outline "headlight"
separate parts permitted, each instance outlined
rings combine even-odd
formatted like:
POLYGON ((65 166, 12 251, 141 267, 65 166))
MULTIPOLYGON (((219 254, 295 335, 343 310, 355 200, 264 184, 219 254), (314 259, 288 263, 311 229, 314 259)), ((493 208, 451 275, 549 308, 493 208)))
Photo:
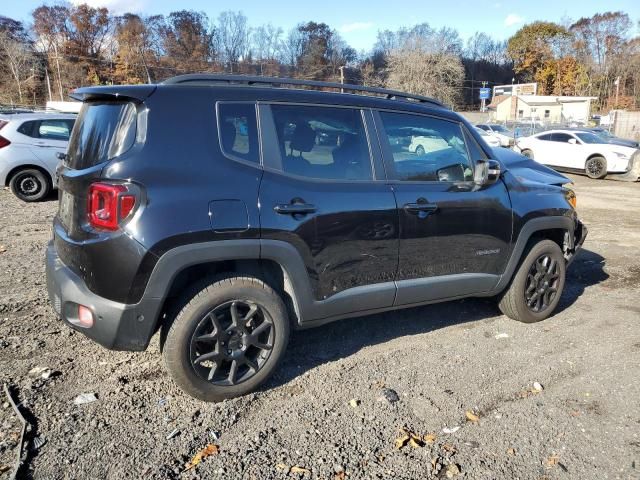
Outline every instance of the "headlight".
POLYGON ((572 189, 568 188, 566 188, 565 193, 565 197, 568 203, 575 209, 576 209, 577 203, 577 198, 575 193, 572 189))

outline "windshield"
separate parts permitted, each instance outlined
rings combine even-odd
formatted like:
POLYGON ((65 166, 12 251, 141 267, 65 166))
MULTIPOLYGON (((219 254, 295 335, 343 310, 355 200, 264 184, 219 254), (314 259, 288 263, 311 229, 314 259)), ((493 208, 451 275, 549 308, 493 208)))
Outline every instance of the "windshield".
POLYGON ((510 134, 511 132, 505 127, 501 125, 490 125, 491 129, 497 132, 503 133, 506 134, 510 134))
POLYGON ((587 144, 598 144, 607 143, 601 138, 594 134, 585 132, 578 132, 580 133, 576 133, 576 136, 583 142, 587 144))

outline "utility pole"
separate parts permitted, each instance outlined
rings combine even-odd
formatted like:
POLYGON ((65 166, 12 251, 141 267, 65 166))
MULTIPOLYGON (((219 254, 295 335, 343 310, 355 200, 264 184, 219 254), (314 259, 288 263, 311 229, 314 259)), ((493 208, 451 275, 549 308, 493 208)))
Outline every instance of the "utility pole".
MULTIPOLYGON (((483 96, 481 99, 481 111, 483 114, 486 110, 486 100, 483 96)), ((487 81, 482 81, 482 87, 485 88, 486 88, 487 81)))
MULTIPOLYGON (((338 67, 338 68, 340 72, 340 83, 343 84, 344 84, 344 66, 343 66, 338 67)), ((344 89, 342 87, 341 89, 341 93, 344 93, 344 89)))
POLYGON ((619 92, 620 76, 618 76, 615 81, 614 83, 616 87, 616 95, 615 108, 618 108, 619 92))

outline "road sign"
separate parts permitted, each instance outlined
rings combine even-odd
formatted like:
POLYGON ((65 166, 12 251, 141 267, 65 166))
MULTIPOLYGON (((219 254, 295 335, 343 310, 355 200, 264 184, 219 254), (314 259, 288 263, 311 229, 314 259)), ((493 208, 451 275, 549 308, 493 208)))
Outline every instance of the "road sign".
POLYGON ((480 88, 479 91, 479 97, 481 100, 485 100, 490 98, 491 93, 491 89, 489 88, 480 88))

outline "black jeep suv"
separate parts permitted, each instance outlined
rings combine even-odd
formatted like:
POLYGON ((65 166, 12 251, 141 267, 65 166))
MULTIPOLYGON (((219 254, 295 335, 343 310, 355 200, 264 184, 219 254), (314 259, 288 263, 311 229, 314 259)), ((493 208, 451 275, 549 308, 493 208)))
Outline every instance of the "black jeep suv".
POLYGON ((185 75, 154 85, 81 88, 73 94, 84 103, 59 172, 60 201, 47 254, 47 284, 52 307, 66 323, 109 349, 144 350, 159 330, 162 353, 172 377, 188 394, 209 402, 244 394, 257 388, 273 372, 284 353, 291 328, 307 328, 343 318, 467 297, 496 297, 504 314, 522 322, 540 321, 553 313, 563 290, 566 268, 587 235, 575 212, 575 198, 567 178, 505 149, 491 150, 466 120, 433 99, 382 89, 289 79, 215 75, 185 75))

